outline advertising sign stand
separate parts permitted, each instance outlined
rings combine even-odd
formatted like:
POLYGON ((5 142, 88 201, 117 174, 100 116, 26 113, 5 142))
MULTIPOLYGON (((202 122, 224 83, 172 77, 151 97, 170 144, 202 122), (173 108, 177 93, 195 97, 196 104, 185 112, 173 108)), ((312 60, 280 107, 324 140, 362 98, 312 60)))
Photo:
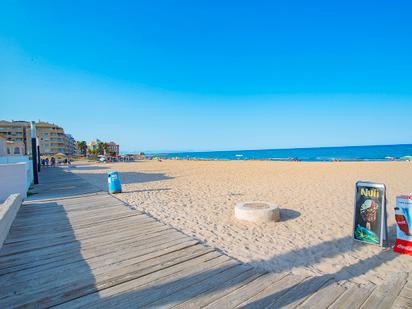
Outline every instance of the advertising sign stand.
POLYGON ((353 237, 355 240, 372 244, 383 246, 387 245, 388 236, 386 202, 386 188, 384 184, 362 181, 356 183, 356 188, 354 212, 354 218, 353 237))
POLYGON ((397 235, 395 244, 394 251, 399 253, 404 254, 412 255, 412 194, 406 195, 398 196, 396 200, 395 214, 395 218, 397 225, 397 235))

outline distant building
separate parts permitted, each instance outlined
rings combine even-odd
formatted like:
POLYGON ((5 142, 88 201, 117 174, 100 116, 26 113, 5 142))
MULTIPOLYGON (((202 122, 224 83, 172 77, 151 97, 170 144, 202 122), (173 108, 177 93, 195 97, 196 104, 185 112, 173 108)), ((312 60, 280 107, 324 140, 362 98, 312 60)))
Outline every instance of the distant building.
POLYGON ((24 144, 21 142, 12 141, 8 140, 2 136, 0 136, 0 156, 23 156, 24 154, 24 144))
POLYGON ((24 155, 28 154, 27 151, 28 145, 30 145, 29 141, 28 143, 28 138, 30 138, 30 130, 29 133, 28 137, 27 134, 27 127, 31 128, 30 127, 30 124, 26 121, 11 121, 13 122, 5 121, 0 121, 0 134, 5 140, 10 141, 19 142, 23 143, 24 147, 24 155))
MULTIPOLYGON (((39 141, 40 153, 50 155, 58 153, 63 153, 69 155, 73 154, 72 150, 74 144, 74 140, 70 135, 70 138, 66 136, 63 128, 55 124, 40 121, 35 124, 36 128, 37 137, 39 141)), ((4 121, 4 120, 0 122, 0 134, 9 141, 23 144, 23 155, 31 155, 31 123, 27 121, 4 121)))
POLYGON ((76 146, 76 142, 74 138, 73 138, 71 134, 65 134, 65 154, 66 154, 70 156, 75 155, 77 147, 76 146))
POLYGON ((110 154, 114 154, 116 156, 120 155, 119 154, 119 144, 116 144, 116 143, 112 141, 108 143, 107 147, 108 151, 110 154))
POLYGON ((98 149, 98 145, 103 142, 98 139, 94 139, 96 140, 92 140, 87 146, 88 146, 88 150, 94 151, 98 149))
POLYGON ((3 138, 5 137, 0 136, 0 157, 8 155, 7 154, 7 144, 6 146, 7 139, 3 138))
POLYGON ((119 154, 119 145, 112 141, 108 143, 106 143, 98 139, 95 139, 90 142, 87 146, 88 146, 88 150, 90 153, 95 151, 100 149, 100 153, 106 155, 111 155, 118 156, 119 154), (101 145, 101 148, 99 149, 99 145, 101 145))
POLYGON ((24 144, 21 142, 7 141, 6 144, 6 151, 7 155, 16 156, 23 156, 24 154, 24 144))

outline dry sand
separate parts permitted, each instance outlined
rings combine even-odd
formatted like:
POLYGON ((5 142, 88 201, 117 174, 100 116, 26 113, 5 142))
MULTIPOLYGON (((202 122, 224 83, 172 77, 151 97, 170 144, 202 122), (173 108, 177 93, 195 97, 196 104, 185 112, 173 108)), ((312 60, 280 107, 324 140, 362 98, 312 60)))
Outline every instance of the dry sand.
POLYGON ((134 163, 91 164, 77 163, 73 171, 103 189, 107 189, 107 171, 116 170, 120 172, 124 193, 116 195, 122 200, 174 227, 205 242, 242 261, 274 272, 290 272, 306 275, 334 274, 338 279, 362 283, 370 281, 378 284, 393 272, 412 271, 412 257, 393 253, 391 249, 384 250, 375 246, 352 241, 354 191, 355 181, 362 180, 386 183, 388 192, 388 222, 392 236, 394 231, 394 218, 393 211, 396 195, 412 192, 412 164, 407 162, 323 163, 244 161, 140 161, 134 163), (271 202, 281 206, 281 222, 266 224, 255 224, 236 221, 234 217, 234 205, 239 202, 255 200, 271 202))

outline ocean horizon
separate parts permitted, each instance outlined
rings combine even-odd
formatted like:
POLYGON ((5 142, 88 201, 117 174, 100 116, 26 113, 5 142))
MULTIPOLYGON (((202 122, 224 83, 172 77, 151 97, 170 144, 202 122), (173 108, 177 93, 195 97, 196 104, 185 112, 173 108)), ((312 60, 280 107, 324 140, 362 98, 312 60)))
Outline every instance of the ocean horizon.
POLYGON ((317 162, 342 161, 381 161, 406 159, 412 155, 412 144, 397 144, 395 145, 380 145, 358 146, 322 147, 300 148, 276 149, 242 150, 216 151, 171 152, 155 153, 152 156, 158 156, 167 159, 208 160, 260 160, 283 161, 292 161, 296 160, 300 161, 317 162))

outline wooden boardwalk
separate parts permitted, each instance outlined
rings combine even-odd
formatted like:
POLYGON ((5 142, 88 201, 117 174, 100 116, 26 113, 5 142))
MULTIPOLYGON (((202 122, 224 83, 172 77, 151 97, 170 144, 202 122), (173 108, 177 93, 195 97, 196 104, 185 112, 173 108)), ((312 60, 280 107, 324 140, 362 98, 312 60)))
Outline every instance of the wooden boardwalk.
POLYGON ((332 275, 305 278, 289 274, 262 273, 225 255, 142 213, 129 207, 114 197, 97 189, 74 174, 56 168, 43 171, 40 185, 35 188, 37 193, 24 203, 19 212, 0 254, 0 308, 43 308, 47 307, 70 308, 201 308, 278 308, 282 307, 329 308, 412 308, 412 277, 398 274, 382 286, 367 285, 363 286, 336 283, 332 275))

